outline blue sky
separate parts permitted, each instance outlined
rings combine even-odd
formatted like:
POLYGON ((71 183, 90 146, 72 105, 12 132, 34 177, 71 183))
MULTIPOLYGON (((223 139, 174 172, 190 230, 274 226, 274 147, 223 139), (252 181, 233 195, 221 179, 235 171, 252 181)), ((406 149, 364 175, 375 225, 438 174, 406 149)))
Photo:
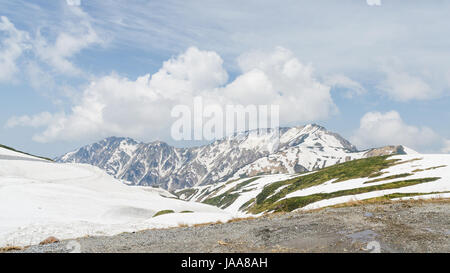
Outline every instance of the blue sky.
POLYGON ((110 135, 130 136, 142 141, 163 140, 178 146, 186 144, 173 141, 168 132, 172 120, 167 116, 173 105, 201 94, 231 103, 270 103, 275 100, 287 111, 281 116, 282 125, 297 125, 314 122, 339 133, 361 148, 393 144, 404 144, 422 152, 450 152, 450 36, 449 1, 354 0, 332 1, 156 1, 131 0, 123 1, 102 0, 0 1, 0 143, 40 155, 55 156, 110 135), (278 67, 291 67, 290 74, 278 67), (282 98, 274 96, 274 91, 284 94, 282 98))

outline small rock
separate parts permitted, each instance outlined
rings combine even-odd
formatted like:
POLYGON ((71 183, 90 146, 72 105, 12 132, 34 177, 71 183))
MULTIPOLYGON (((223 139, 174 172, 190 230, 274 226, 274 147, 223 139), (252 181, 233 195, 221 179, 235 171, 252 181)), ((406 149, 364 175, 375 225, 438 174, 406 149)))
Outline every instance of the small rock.
POLYGON ((40 243, 39 245, 46 245, 60 242, 60 240, 55 237, 51 236, 52 237, 49 237, 41 242, 40 243))
POLYGON ((229 244, 221 240, 219 240, 218 243, 220 245, 224 245, 225 246, 229 244))

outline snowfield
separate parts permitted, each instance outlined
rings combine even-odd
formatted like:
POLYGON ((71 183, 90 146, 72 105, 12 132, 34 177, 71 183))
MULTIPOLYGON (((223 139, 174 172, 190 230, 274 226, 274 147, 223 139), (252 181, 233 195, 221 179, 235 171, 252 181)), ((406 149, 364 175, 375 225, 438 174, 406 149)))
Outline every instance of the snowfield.
POLYGON ((299 174, 277 174, 231 179, 226 182, 180 190, 175 195, 164 190, 150 187, 130 186, 108 175, 105 171, 91 165, 74 163, 57 163, 12 151, 0 148, 0 246, 24 246, 36 244, 51 236, 61 239, 68 239, 96 235, 104 235, 109 236, 121 233, 156 228, 161 228, 221 221, 225 222, 235 217, 242 217, 246 215, 259 215, 280 208, 285 211, 314 209, 359 200, 381 197, 391 198, 395 200, 402 199, 450 198, 450 155, 423 155, 408 149, 408 155, 400 155, 362 159, 311 172, 299 174), (154 216, 157 212, 173 209, 174 213, 154 216), (347 176, 339 181, 336 177, 343 174, 347 176), (306 187, 301 186, 304 181, 309 181, 306 187), (385 166, 380 169, 374 167, 385 166), (358 176, 352 175, 359 172, 358 176))
MULTIPOLYGON (((306 197, 319 194, 324 194, 394 183, 395 182, 425 179, 430 178, 439 178, 439 180, 391 189, 377 190, 363 193, 330 198, 311 203, 303 207, 298 208, 298 210, 310 210, 350 202, 385 196, 393 193, 418 194, 410 197, 393 198, 392 200, 409 199, 450 198, 450 155, 442 154, 420 154, 408 149, 409 154, 392 156, 388 159, 398 159, 400 163, 382 170, 382 174, 373 178, 363 177, 337 182, 335 178, 323 183, 291 192, 273 202, 300 197, 306 197), (392 177, 405 174, 409 175, 405 177, 392 177)), ((314 172, 292 175, 287 174, 265 175, 259 176, 250 183, 245 184, 250 178, 244 178, 218 184, 177 191, 178 196, 182 199, 199 202, 206 202, 219 199, 218 206, 227 211, 234 214, 247 215, 251 214, 244 205, 261 194, 264 188, 276 182, 313 174, 314 172), (231 204, 227 202, 220 202, 221 196, 224 201, 234 195, 238 197, 231 204)), ((264 199, 268 199, 292 184, 287 184, 278 188, 271 194, 264 199)))
POLYGON ((419 179, 433 177, 441 177, 438 180, 431 182, 404 187, 397 189, 375 191, 366 193, 333 198, 313 203, 300 209, 303 210, 309 210, 344 203, 351 201, 356 201, 383 196, 395 193, 430 193, 425 195, 419 195, 412 197, 393 198, 393 200, 421 199, 440 198, 450 198, 450 155, 440 154, 413 154, 409 155, 393 156, 390 159, 400 159, 406 163, 400 164, 389 168, 385 170, 386 174, 376 178, 381 179, 389 176, 407 173, 413 174, 405 178, 396 178, 368 184, 363 184, 373 179, 367 178, 348 180, 343 183, 333 183, 331 181, 318 186, 295 192, 287 195, 286 198, 300 196, 304 196, 316 193, 328 193, 337 191, 377 185, 412 179, 419 179), (420 169, 425 171, 413 172, 420 169))
POLYGON ((128 186, 106 174, 103 170, 93 166, 82 164, 62 164, 43 160, 5 149, 0 148, 0 247, 9 245, 14 246, 22 246, 36 244, 52 235, 60 239, 82 237, 88 235, 113 235, 123 232, 129 232, 152 228, 164 228, 176 226, 180 224, 191 224, 221 221, 228 221, 233 215, 213 206, 163 197, 173 196, 164 190, 158 189, 128 186), (163 210, 172 210, 176 213, 151 217, 157 212, 163 210), (194 213, 179 213, 183 211, 191 211, 194 213))

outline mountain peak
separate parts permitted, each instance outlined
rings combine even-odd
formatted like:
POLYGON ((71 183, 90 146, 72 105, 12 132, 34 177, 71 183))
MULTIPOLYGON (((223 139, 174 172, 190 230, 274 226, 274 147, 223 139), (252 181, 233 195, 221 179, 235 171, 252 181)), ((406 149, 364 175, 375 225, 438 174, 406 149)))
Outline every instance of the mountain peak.
POLYGON ((309 123, 311 124, 307 124, 302 127, 307 128, 312 128, 317 129, 326 130, 326 128, 322 126, 315 123, 309 123))
POLYGON ((175 148, 162 141, 155 141, 148 143, 140 143, 130 138, 120 137, 110 137, 67 154, 59 158, 59 162, 74 162, 91 164, 99 167, 115 177, 137 185, 157 186, 168 189, 174 189, 214 183, 234 177, 247 176, 268 173, 293 173, 313 170, 348 160, 363 157, 352 144, 337 134, 329 131, 317 124, 308 124, 303 126, 256 130, 236 133, 232 135, 203 146, 180 149, 175 148))
POLYGON ((137 141, 129 137, 125 137, 109 136, 111 137, 104 138, 104 139, 99 141, 98 143, 100 142, 104 142, 111 143, 124 141, 132 143, 138 143, 137 141))
POLYGON ((149 145, 158 146, 168 146, 170 145, 166 143, 166 142, 158 140, 154 141, 153 141, 149 143, 149 145))

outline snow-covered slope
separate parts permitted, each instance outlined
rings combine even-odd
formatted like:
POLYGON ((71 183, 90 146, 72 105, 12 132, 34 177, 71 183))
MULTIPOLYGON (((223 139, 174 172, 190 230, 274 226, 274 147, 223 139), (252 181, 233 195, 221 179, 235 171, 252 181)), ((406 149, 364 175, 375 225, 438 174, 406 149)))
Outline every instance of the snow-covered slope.
POLYGON ((162 142, 139 143, 129 138, 123 138, 111 137, 69 153, 56 160, 60 162, 77 163, 85 163, 100 167, 108 173, 119 179, 125 180, 129 184, 147 186, 156 186, 171 190, 211 184, 225 181, 229 179, 264 174, 284 173, 289 174, 314 170, 342 162, 374 155, 387 154, 405 151, 400 146, 396 147, 392 146, 368 151, 360 152, 350 143, 338 135, 314 124, 304 126, 258 131, 249 131, 233 135, 204 146, 191 148, 175 148, 162 142))
POLYGON ((225 221, 231 218, 231 214, 225 212, 218 208, 213 206, 174 199, 172 195, 164 190, 147 187, 130 187, 108 175, 102 169, 86 164, 64 164, 52 162, 2 148, 0 148, 0 247, 8 245, 21 246, 25 245, 36 244, 50 236, 54 236, 60 239, 74 238, 89 235, 111 235, 127 231, 134 231, 149 228, 158 228, 188 224, 218 221, 225 221), (176 213, 153 217, 155 213, 164 210, 172 210, 176 213), (194 213, 179 213, 183 211, 191 211, 194 213))
POLYGON ((303 174, 286 174, 264 175, 251 178, 244 178, 217 184, 191 188, 177 191, 176 194, 182 199, 213 204, 231 213, 252 214, 273 211, 291 211, 297 209, 312 209, 354 201, 375 198, 395 199, 404 198, 450 198, 450 155, 428 155, 413 153, 409 155, 399 155, 367 158, 336 165, 331 167, 303 174))
POLYGON ((225 221, 237 216, 276 211, 290 211, 298 209, 313 209, 358 200, 377 198, 393 199, 406 198, 430 198, 435 197, 450 198, 450 155, 423 155, 409 151, 409 155, 376 156, 381 154, 401 152, 408 149, 404 147, 387 147, 359 153, 362 159, 350 161, 305 173, 260 175, 252 177, 229 179, 228 181, 181 190, 176 192, 179 199, 167 191, 150 187, 128 186, 96 167, 87 164, 69 163, 57 163, 0 147, 0 247, 8 245, 18 246, 35 244, 50 236, 62 239, 74 238, 87 235, 111 235, 150 228, 161 228, 186 224, 225 221), (162 210, 171 210, 175 213, 153 216, 162 210))

